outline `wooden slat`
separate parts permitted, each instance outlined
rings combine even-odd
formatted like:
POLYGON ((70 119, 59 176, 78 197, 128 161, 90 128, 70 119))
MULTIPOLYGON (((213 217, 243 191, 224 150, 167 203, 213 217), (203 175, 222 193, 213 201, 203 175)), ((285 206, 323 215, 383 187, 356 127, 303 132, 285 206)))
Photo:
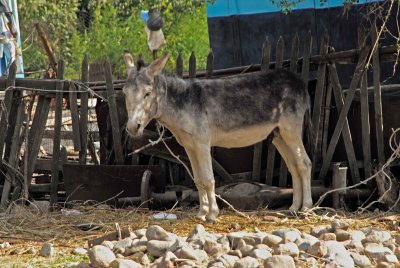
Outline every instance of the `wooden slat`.
MULTIPOLYGON (((292 44, 290 62, 290 67, 289 67, 292 72, 296 72, 297 70, 297 64, 299 49, 299 38, 297 32, 296 34, 292 40, 292 44)), ((287 186, 287 177, 288 171, 287 166, 283 158, 281 157, 280 175, 279 176, 280 186, 281 184, 283 188, 287 186)))
MULTIPOLYGON (((345 145, 345 148, 352 178, 357 178, 352 181, 359 181, 359 177, 360 177, 354 148, 352 142, 352 138, 348 121, 347 117, 346 115, 344 122, 342 133, 343 140, 345 145)), ((333 65, 328 65, 328 68, 330 76, 330 80, 334 95, 336 105, 338 113, 340 114, 343 108, 344 103, 342 90, 336 68, 335 64, 331 64, 333 65)), ((325 153, 324 159, 327 157, 325 153)))
MULTIPOLYGON (((13 182, 12 177, 8 171, 6 174, 1 197, 0 205, 0 209, 3 210, 8 207, 9 196, 11 188, 12 182, 13 182)), ((8 158, 8 163, 13 167, 14 159, 14 155, 16 154, 17 148, 16 148, 19 142, 19 130, 22 125, 22 121, 20 125, 16 119, 15 129, 14 127, 13 132, 12 142, 9 159, 8 158)), ((15 62, 10 66, 9 75, 7 79, 7 84, 9 88, 15 85, 16 66, 15 62)), ((9 117, 10 119, 10 114, 11 108, 1 112, 5 115, 4 119, 7 123, 9 117)), ((21 116, 22 110, 22 105, 18 105, 19 109, 18 110, 18 114, 17 118, 21 116)), ((5 134, 7 133, 7 129, 11 129, 9 128, 13 127, 6 123, 6 128, 3 129, 5 134)), ((5 94, 10 93, 10 97, 14 95, 14 90, 10 90, 5 94)), ((3 147, 0 152, 1 158, 3 154, 3 147)), ((8 105, 11 107, 11 101, 8 105)), ((12 101, 15 106, 16 102, 12 101)), ((0 142, 4 144, 4 140, 0 142)), ((5 135, 0 138, 5 138, 5 135)), ((3 122, 3 117, 2 120, 3 122)))
MULTIPOLYGON (((57 203, 58 199, 58 194, 57 196, 58 191, 59 175, 59 166, 58 164, 60 156, 61 133, 61 129, 63 104, 63 95, 62 93, 64 84, 61 80, 58 84, 56 91, 55 105, 54 126, 53 152, 52 166, 51 173, 51 184, 50 201, 50 205, 52 206, 57 203)), ((60 60, 58 63, 58 70, 57 74, 59 79, 64 79, 64 61, 60 60)))
POLYGON ((195 78, 196 76, 196 59, 194 51, 193 50, 189 59, 189 78, 195 78))
POLYGON ((325 158, 326 152, 328 145, 328 135, 330 116, 331 109, 332 93, 332 85, 330 82, 327 87, 326 97, 325 101, 325 105, 324 110, 325 108, 325 114, 323 126, 322 143, 322 158, 325 158))
POLYGON ((104 65, 104 70, 107 83, 107 95, 109 110, 110 118, 112 129, 113 148, 115 155, 115 160, 116 164, 124 164, 124 157, 122 147, 122 141, 121 137, 119 120, 117 107, 115 91, 113 85, 113 81, 111 67, 110 63, 107 60, 104 65))
POLYGON ((211 50, 208 55, 207 57, 206 72, 206 78, 211 78, 213 73, 214 63, 214 55, 212 51, 213 50, 211 50))
MULTIPOLYGON (((370 133, 369 110, 368 95, 368 91, 367 72, 364 72, 361 78, 360 85, 360 95, 361 117, 362 140, 362 144, 364 167, 364 177, 367 178, 371 175, 371 154, 370 133)), ((363 29, 360 25, 358 28, 358 40, 359 48, 361 49, 365 46, 366 42, 366 37, 363 29)))
MULTIPOLYGON (((88 121, 88 93, 86 90, 82 90, 84 91, 80 94, 80 116, 79 127, 80 133, 81 149, 79 153, 79 163, 82 164, 86 164, 87 154, 87 143, 88 121)), ((87 84, 89 80, 89 64, 88 57, 86 54, 85 56, 82 63, 82 83, 87 84)))
MULTIPOLYGON (((343 107, 339 115, 339 117, 330 142, 327 151, 326 157, 324 158, 319 176, 319 179, 325 178, 331 162, 332 158, 334 152, 341 132, 345 123, 346 118, 355 94, 357 86, 361 77, 365 70, 365 64, 368 54, 369 48, 366 47, 361 50, 359 60, 352 79, 350 85, 343 107)), ((358 169, 350 167, 352 174, 353 183, 359 182, 359 173, 357 177, 358 169)))
POLYGON ((69 93, 69 104, 71 113, 72 129, 72 138, 74 146, 74 150, 77 151, 81 151, 80 129, 79 126, 79 117, 77 99, 77 89, 74 83, 70 83, 69 88, 70 92, 69 93))
POLYGON ((183 62, 181 54, 179 52, 176 62, 176 72, 177 76, 182 77, 183 77, 183 62))
MULTIPOLYGON (((268 146, 267 164, 266 171, 266 184, 271 185, 272 185, 275 160, 276 148, 271 142, 268 146)), ((276 49, 276 61, 275 68, 277 69, 282 68, 283 62, 284 42, 282 37, 280 37, 277 42, 276 49)))
POLYGON ((5 145, 5 141, 7 134, 7 133, 9 126, 9 117, 11 110, 11 106, 13 99, 14 92, 13 87, 15 86, 16 64, 17 63, 13 62, 10 67, 8 76, 5 85, 6 91, 4 96, 3 103, 2 107, 0 107, 1 114, 0 129, 0 157, 3 158, 3 152, 5 145))
MULTIPOLYGON (((320 159, 320 146, 322 142, 322 134, 320 131, 320 124, 323 119, 323 114, 324 114, 322 109, 324 96, 325 87, 326 69, 326 65, 327 64, 323 63, 318 66, 317 77, 317 83, 316 85, 314 101, 312 115, 312 122, 314 130, 314 136, 313 153, 312 153, 314 165, 318 163, 320 159)), ((322 39, 320 50, 320 55, 327 55, 328 51, 329 36, 327 32, 325 32, 322 39)))
POLYGON ((308 89, 309 76, 310 62, 310 58, 312 47, 312 36, 311 31, 309 31, 306 36, 305 41, 303 55, 302 67, 302 71, 301 76, 303 80, 306 85, 306 89, 308 89))
MULTIPOLYGON (((373 60, 373 74, 374 96, 374 100, 375 122, 375 127, 377 143, 378 160, 380 164, 384 164, 385 160, 384 150, 383 129, 382 103, 381 93, 380 76, 380 57, 378 49, 378 45, 373 52, 372 62, 373 60)), ((372 26, 371 33, 372 44, 376 44, 374 43, 377 42, 378 36, 376 21, 376 18, 372 26)))
MULTIPOLYGON (((261 176, 261 168, 262 152, 262 148, 263 142, 260 142, 254 145, 253 162, 252 176, 252 180, 257 181, 259 181, 261 176)), ((269 41, 267 37, 263 44, 262 50, 261 69, 263 71, 267 71, 269 67, 270 61, 270 52, 271 46, 269 41)))

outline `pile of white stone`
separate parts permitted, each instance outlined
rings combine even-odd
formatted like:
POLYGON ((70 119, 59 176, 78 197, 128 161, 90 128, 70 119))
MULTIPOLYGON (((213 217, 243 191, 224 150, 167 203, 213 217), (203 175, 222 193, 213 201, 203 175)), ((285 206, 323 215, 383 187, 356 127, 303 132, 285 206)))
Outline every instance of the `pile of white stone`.
POLYGON ((197 225, 188 237, 181 237, 166 231, 160 226, 154 225, 147 228, 134 231, 129 238, 118 241, 105 241, 100 245, 96 245, 87 251, 91 265, 82 263, 74 267, 95 267, 130 268, 143 267, 160 268, 179 267, 183 268, 198 267, 232 267, 236 268, 269 267, 279 268, 308 267, 398 267, 400 256, 400 234, 394 234, 372 227, 355 230, 348 230, 348 226, 336 220, 331 226, 323 226, 313 227, 309 233, 302 232, 294 228, 279 229, 271 233, 259 232, 237 232, 226 234, 216 234, 208 233, 202 225, 197 225))

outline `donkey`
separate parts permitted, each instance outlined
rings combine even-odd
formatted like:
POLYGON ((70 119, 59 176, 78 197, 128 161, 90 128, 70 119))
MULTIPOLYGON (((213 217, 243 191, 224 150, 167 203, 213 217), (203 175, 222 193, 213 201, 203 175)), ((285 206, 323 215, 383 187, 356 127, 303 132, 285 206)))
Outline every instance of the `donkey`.
POLYGON ((285 70, 278 70, 267 72, 260 72, 218 79, 192 79, 184 80, 178 77, 161 74, 168 60, 167 55, 157 59, 147 67, 135 68, 130 53, 125 53, 124 58, 128 73, 127 79, 123 89, 128 117, 126 129, 130 136, 136 137, 142 134, 144 129, 151 119, 155 119, 171 131, 179 144, 183 146, 190 160, 196 186, 199 192, 200 206, 197 217, 203 221, 214 222, 219 214, 215 193, 215 186, 210 148, 216 146, 228 148, 249 146, 265 139, 272 132, 274 136, 273 142, 286 163, 293 179, 293 202, 289 211, 305 210, 313 206, 311 194, 311 162, 305 150, 302 139, 303 122, 305 118, 305 125, 310 131, 310 98, 302 80, 293 73, 285 70))

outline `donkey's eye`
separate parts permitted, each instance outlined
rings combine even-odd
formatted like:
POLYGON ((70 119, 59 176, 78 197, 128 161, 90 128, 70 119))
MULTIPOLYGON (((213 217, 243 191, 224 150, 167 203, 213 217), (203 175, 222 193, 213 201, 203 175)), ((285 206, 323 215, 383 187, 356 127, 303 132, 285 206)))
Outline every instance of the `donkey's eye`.
POLYGON ((144 96, 144 98, 148 98, 146 97, 150 96, 150 92, 147 92, 144 96))

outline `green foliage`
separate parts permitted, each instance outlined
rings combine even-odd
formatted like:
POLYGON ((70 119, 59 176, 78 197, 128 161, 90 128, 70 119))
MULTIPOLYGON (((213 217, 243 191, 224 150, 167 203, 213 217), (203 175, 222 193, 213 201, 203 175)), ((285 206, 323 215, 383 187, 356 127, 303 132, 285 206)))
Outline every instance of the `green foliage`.
POLYGON ((26 71, 34 71, 47 68, 49 61, 41 43, 34 29, 33 22, 39 22, 46 32, 53 45, 57 58, 64 58, 68 63, 72 58, 73 52, 70 45, 71 39, 77 23, 76 11, 78 6, 78 0, 60 0, 56 1, 36 0, 23 0, 18 1, 20 28, 22 40, 26 40, 23 45, 23 54, 26 71))
MULTIPOLYGON (((22 0, 19 5, 22 37, 26 39, 33 30, 33 21, 39 21, 49 35, 56 53, 57 59, 63 58, 66 62, 66 77, 76 79, 80 76, 81 63, 84 55, 88 54, 90 62, 102 63, 107 59, 111 62, 114 74, 118 77, 125 77, 125 68, 123 62, 123 50, 128 49, 136 58, 140 53, 147 63, 152 59, 152 54, 147 45, 147 38, 140 14, 140 10, 156 7, 162 10, 164 22, 163 30, 167 43, 158 54, 167 53, 171 56, 167 67, 170 71, 174 65, 178 53, 182 54, 186 68, 188 68, 188 59, 192 50, 196 53, 199 69, 204 69, 207 55, 209 51, 208 31, 205 8, 205 2, 188 0, 150 0, 146 1, 110 0, 89 0, 85 1, 69 0, 48 1, 42 0, 22 0), (79 25, 77 20, 78 2, 86 2, 86 9, 93 14, 90 25, 87 29, 79 25)), ((22 46, 27 48, 23 53, 26 70, 31 71, 45 69, 49 63, 41 43, 33 31, 32 45, 29 37, 22 46)))

